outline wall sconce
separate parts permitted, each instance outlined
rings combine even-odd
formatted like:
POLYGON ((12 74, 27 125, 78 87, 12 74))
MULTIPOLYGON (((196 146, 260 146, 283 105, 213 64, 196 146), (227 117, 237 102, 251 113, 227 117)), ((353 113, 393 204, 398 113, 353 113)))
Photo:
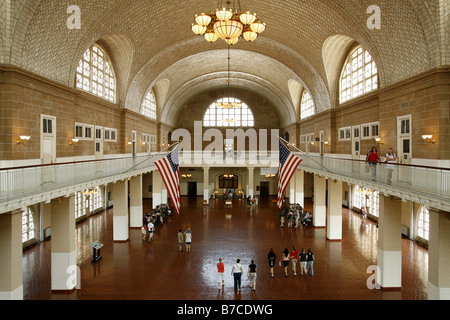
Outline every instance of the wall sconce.
POLYGON ((21 144, 25 145, 28 144, 29 140, 30 142, 30 136, 20 136, 19 140, 17 140, 17 144, 21 144))
POLYGON ((374 140, 378 143, 376 144, 383 145, 385 144, 381 141, 381 138, 377 138, 374 140))
POLYGON ((431 135, 424 135, 423 134, 422 139, 425 141, 423 142, 432 143, 434 144, 435 142, 435 140, 431 139, 434 137, 431 135))
POLYGON ((326 141, 323 143, 327 146, 331 146, 331 143, 327 141, 326 141))
POLYGON ((73 140, 69 141, 69 145, 74 145, 78 144, 79 140, 80 139, 71 139, 73 140))

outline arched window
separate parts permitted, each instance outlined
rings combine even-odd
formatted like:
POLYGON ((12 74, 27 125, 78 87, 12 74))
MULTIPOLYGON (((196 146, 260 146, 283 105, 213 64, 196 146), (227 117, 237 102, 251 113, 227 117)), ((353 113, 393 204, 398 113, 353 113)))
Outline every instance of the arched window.
POLYGON ((369 52, 360 46, 359 46, 351 52, 344 66, 340 81, 340 102, 343 103, 357 97, 374 90, 378 89, 378 70, 375 62, 369 52))
POLYGON ((305 119, 314 115, 315 115, 315 105, 313 100, 312 97, 309 92, 305 89, 303 92, 301 103, 301 109, 300 116, 301 120, 305 119))
POLYGON ((419 211, 418 222, 418 236, 426 240, 429 240, 429 224, 430 222, 429 217, 430 215, 428 210, 423 206, 422 205, 419 211))
POLYGON ((116 102, 116 82, 113 70, 109 59, 105 52, 98 46, 94 44, 84 54, 78 65, 76 76, 76 88, 86 91, 112 102, 116 102))
POLYGON ((225 98, 217 101, 210 106, 206 112, 204 118, 203 125, 206 127, 253 127, 255 123, 253 114, 248 105, 237 99, 233 98, 225 98))
POLYGON ((144 99, 141 108, 141 114, 151 119, 152 119, 156 120, 157 116, 156 109, 156 101, 155 96, 153 92, 153 90, 149 90, 144 99))

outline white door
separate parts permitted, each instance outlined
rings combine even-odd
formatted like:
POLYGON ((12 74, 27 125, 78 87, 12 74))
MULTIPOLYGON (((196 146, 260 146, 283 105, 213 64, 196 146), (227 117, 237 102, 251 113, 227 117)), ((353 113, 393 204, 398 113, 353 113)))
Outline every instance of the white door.
POLYGON ((397 141, 398 139, 397 147, 397 151, 399 163, 406 164, 410 164, 412 155, 412 142, 411 138, 412 126, 411 115, 407 115, 409 116, 398 117, 398 128, 397 132, 398 134, 397 141))
POLYGON ((104 139, 103 134, 104 136, 104 128, 102 127, 97 127, 96 125, 95 130, 95 159, 103 159, 104 153, 103 149, 104 139))
POLYGON ((41 158, 42 164, 52 164, 56 162, 56 118, 51 116, 41 115, 41 158))
POLYGON ((137 152, 136 148, 137 148, 136 144, 137 140, 137 133, 136 131, 132 131, 132 156, 135 157, 136 157, 137 152))
POLYGON ((360 126, 353 126, 352 129, 352 158, 358 160, 360 159, 360 130, 361 130, 360 126))

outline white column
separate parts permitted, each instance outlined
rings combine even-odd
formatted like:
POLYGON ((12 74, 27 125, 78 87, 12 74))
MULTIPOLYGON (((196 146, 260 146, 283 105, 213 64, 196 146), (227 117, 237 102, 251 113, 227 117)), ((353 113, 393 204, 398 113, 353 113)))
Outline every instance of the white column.
POLYGON ((22 212, 16 212, 14 213, 10 213, 0 214, 0 300, 23 300, 22 251, 22 212))
POLYGON ((129 241, 129 233, 128 200, 128 180, 116 182, 113 186, 112 196, 113 200, 113 241, 129 241))
POLYGON ((154 209, 159 205, 161 205, 162 201, 162 187, 163 183, 162 178, 159 171, 157 170, 156 170, 152 172, 152 208, 154 209))
POLYGON ((380 200, 379 207, 380 211, 379 222, 378 259, 379 274, 377 276, 377 283, 384 289, 401 289, 402 283, 402 246, 401 242, 402 226, 401 218, 402 208, 402 200, 394 197, 380 195, 380 200))
POLYGON ((69 291, 75 289, 78 283, 77 266, 77 258, 75 234, 75 197, 73 195, 69 197, 62 197, 52 200, 51 205, 51 226, 52 230, 51 243, 51 289, 55 291, 69 291))
POLYGON ((130 183, 130 228, 138 228, 142 227, 143 223, 143 190, 142 175, 131 178, 130 183))
POLYGON ((441 211, 430 209, 430 235, 428 252, 429 252, 428 299, 431 300, 450 300, 450 213, 441 211))
POLYGON ((248 170, 248 192, 247 196, 250 195, 253 199, 254 193, 254 167, 249 167, 248 170))
POLYGON ((342 240, 342 182, 338 181, 328 180, 328 195, 327 218, 327 239, 332 240, 342 240))
POLYGON ((325 227, 326 225, 326 179, 318 175, 314 175, 314 187, 313 202, 314 200, 313 209, 313 223, 314 227, 319 228, 325 227))
POLYGON ((289 200, 289 204, 294 204, 295 202, 295 194, 296 178, 296 174, 294 173, 289 183, 288 188, 289 200))
POLYGON ((203 168, 204 174, 204 182, 203 184, 204 188, 204 192, 203 199, 209 204, 210 193, 209 172, 210 168, 209 167, 205 167, 203 168))
POLYGON ((295 203, 297 203, 304 207, 304 171, 302 170, 296 170, 295 177, 295 203))

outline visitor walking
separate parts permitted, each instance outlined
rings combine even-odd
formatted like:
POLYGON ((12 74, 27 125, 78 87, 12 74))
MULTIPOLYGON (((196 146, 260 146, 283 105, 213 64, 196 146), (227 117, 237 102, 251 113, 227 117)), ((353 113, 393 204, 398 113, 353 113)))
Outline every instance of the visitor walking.
POLYGON ((289 250, 287 248, 283 251, 282 256, 282 262, 285 274, 286 279, 288 276, 287 268, 288 268, 290 257, 289 250))
POLYGON ((292 253, 291 251, 290 255, 292 266, 292 270, 295 277, 296 275, 296 267, 298 260, 299 256, 299 252, 293 245, 292 249, 292 253))
POLYGON ((311 268, 311 276, 314 276, 314 271, 313 267, 314 263, 315 260, 314 255, 311 250, 312 249, 308 249, 307 255, 307 259, 306 276, 309 268, 310 270, 311 268))
POLYGON ((179 252, 182 252, 183 248, 184 238, 182 229, 180 229, 178 233, 178 240, 179 252))
POLYGON ((276 255, 273 248, 271 248, 269 253, 268 254, 268 259, 270 271, 272 278, 274 277, 274 267, 276 263, 276 255))
POLYGON ((302 276, 305 273, 306 276, 307 257, 307 253, 306 255, 305 249, 302 248, 301 252, 299 256, 300 256, 300 271, 302 276))
POLYGON ((234 289, 241 289, 241 281, 243 270, 242 266, 240 263, 240 259, 237 259, 236 263, 233 265, 231 273, 233 275, 234 279, 234 289))
POLYGON ((191 250, 192 235, 192 231, 188 228, 185 233, 186 252, 190 252, 191 250))
POLYGON ((217 265, 218 277, 218 281, 219 291, 222 285, 223 287, 224 285, 224 276, 225 268, 224 264, 221 257, 220 259, 219 257, 219 263, 217 265))
POLYGON ((256 291, 256 281, 257 275, 256 271, 257 267, 254 260, 251 260, 251 264, 249 265, 248 272, 248 276, 250 281, 250 285, 253 290, 256 291))

